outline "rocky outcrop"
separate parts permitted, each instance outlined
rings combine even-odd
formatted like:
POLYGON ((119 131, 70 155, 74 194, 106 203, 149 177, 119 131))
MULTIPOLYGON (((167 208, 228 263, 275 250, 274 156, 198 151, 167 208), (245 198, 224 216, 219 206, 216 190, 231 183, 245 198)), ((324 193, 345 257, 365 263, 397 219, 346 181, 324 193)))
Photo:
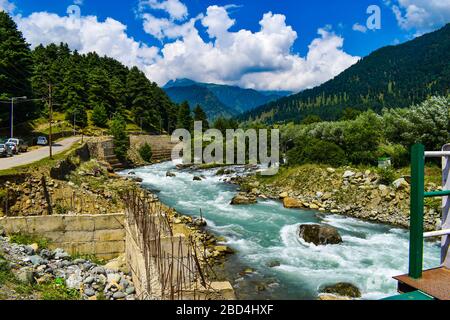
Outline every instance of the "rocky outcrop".
POLYGON ((257 203, 257 199, 256 196, 250 193, 240 193, 234 197, 231 202, 231 205, 246 205, 253 204, 257 203))
POLYGON ((321 289, 321 293, 327 294, 330 295, 335 295, 339 297, 353 298, 353 299, 357 298, 361 298, 361 293, 359 288, 354 285, 350 283, 349 283, 341 282, 343 283, 339 283, 332 285, 328 285, 324 287, 321 289))
POLYGON ((301 225, 299 228, 299 235, 302 239, 308 243, 312 243, 317 246, 322 245, 330 245, 339 244, 343 242, 341 237, 337 229, 329 226, 324 226, 314 224, 316 225, 301 225))
MULTIPOLYGON (((377 223, 384 223, 401 227, 409 228, 410 192, 409 177, 405 176, 396 180, 391 184, 385 183, 383 177, 373 170, 367 170, 363 171, 348 167, 340 168, 326 168, 316 165, 306 165, 280 172, 279 175, 269 180, 259 178, 254 176, 232 182, 242 185, 248 185, 255 181, 261 182, 258 188, 259 197, 284 200, 289 197, 298 201, 286 200, 291 203, 304 203, 302 208, 335 214, 339 214, 377 223)), ((440 203, 430 201, 425 203, 425 210, 424 223, 426 231, 433 231, 441 228, 441 216, 440 203)), ((429 182, 426 185, 426 191, 439 190, 439 186, 429 182)))

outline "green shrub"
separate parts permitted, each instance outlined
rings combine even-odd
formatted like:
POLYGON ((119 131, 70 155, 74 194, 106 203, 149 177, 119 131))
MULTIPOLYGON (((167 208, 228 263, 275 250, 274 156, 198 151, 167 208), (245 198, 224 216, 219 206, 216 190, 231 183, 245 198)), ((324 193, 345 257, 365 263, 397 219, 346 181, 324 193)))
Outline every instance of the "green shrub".
POLYGON ((49 240, 39 236, 26 234, 14 234, 10 236, 10 242, 13 243, 20 245, 30 245, 35 243, 38 244, 39 248, 42 249, 48 248, 49 240))
POLYGON ((153 154, 152 152, 152 148, 148 143, 144 143, 139 149, 139 153, 142 159, 146 162, 150 163, 152 159, 153 154))
POLYGON ((393 183, 396 179, 396 173, 394 169, 392 168, 379 168, 377 171, 380 178, 380 183, 382 184, 389 185, 393 183))
POLYGON ((392 164, 395 168, 399 168, 403 167, 408 166, 410 160, 409 157, 409 153, 407 149, 403 146, 399 144, 391 144, 387 145, 382 145, 378 147, 376 154, 377 154, 377 158, 386 157, 387 157, 391 158, 392 164))
POLYGON ((288 161, 289 165, 299 165, 309 163, 319 163, 331 165, 336 166, 340 166, 346 164, 347 160, 344 151, 337 145, 331 142, 324 141, 316 139, 311 139, 306 141, 302 144, 298 145, 287 153, 288 161))

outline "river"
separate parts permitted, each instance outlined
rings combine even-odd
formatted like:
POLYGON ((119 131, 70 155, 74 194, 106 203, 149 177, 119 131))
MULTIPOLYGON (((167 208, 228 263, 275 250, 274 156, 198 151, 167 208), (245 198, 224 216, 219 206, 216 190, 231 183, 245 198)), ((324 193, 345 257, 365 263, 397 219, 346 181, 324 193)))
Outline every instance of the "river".
MULTIPOLYGON (((237 190, 236 186, 224 183, 222 177, 214 176, 217 169, 202 171, 204 181, 193 181, 193 176, 200 173, 187 171, 174 171, 175 167, 171 162, 159 164, 132 170, 144 180, 143 187, 156 191, 161 201, 186 215, 198 216, 201 208, 211 233, 226 238, 225 243, 237 251, 225 264, 223 274, 233 285, 239 298, 252 299, 316 299, 320 288, 325 285, 341 282, 349 282, 359 287, 365 299, 379 299, 396 293, 396 282, 391 277, 406 273, 408 269, 408 232, 391 226, 371 223, 338 215, 331 215, 310 211, 285 209, 279 201, 265 200, 251 206, 231 206, 230 202, 237 190), (298 226, 309 223, 320 223, 336 227, 342 235, 344 244, 318 247, 301 241, 298 236, 298 226), (250 267, 256 271, 251 274, 242 275, 242 271, 250 267), (168 170, 173 170, 177 177, 165 177, 168 170)), ((424 247, 426 268, 437 267, 440 262, 440 251, 439 244, 435 242, 427 242, 424 247)))

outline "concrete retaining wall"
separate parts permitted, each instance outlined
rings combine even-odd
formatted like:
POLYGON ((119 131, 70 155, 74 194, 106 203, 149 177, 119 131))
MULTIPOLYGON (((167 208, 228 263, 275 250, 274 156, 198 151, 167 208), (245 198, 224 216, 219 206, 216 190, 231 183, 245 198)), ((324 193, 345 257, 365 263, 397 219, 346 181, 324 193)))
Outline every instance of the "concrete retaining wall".
POLYGON ((111 259, 125 253, 125 241, 124 214, 118 214, 96 215, 62 215, 46 216, 24 217, 16 217, 0 218, 0 226, 5 230, 7 234, 24 234, 37 235, 45 238, 49 240, 49 246, 51 249, 62 248, 71 254, 90 255, 94 255, 101 259, 111 259))

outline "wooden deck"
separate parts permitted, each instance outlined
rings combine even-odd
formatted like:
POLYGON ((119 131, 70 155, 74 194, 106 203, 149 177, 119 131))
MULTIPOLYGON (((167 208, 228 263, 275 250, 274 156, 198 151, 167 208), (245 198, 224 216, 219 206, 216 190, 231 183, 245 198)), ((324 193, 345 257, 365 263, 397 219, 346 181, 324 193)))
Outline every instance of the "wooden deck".
POLYGON ((414 291, 419 290, 424 293, 439 300, 450 300, 450 269, 443 267, 426 271, 424 271, 422 279, 413 279, 406 275, 399 276, 393 278, 399 281, 399 292, 406 293, 414 291))

